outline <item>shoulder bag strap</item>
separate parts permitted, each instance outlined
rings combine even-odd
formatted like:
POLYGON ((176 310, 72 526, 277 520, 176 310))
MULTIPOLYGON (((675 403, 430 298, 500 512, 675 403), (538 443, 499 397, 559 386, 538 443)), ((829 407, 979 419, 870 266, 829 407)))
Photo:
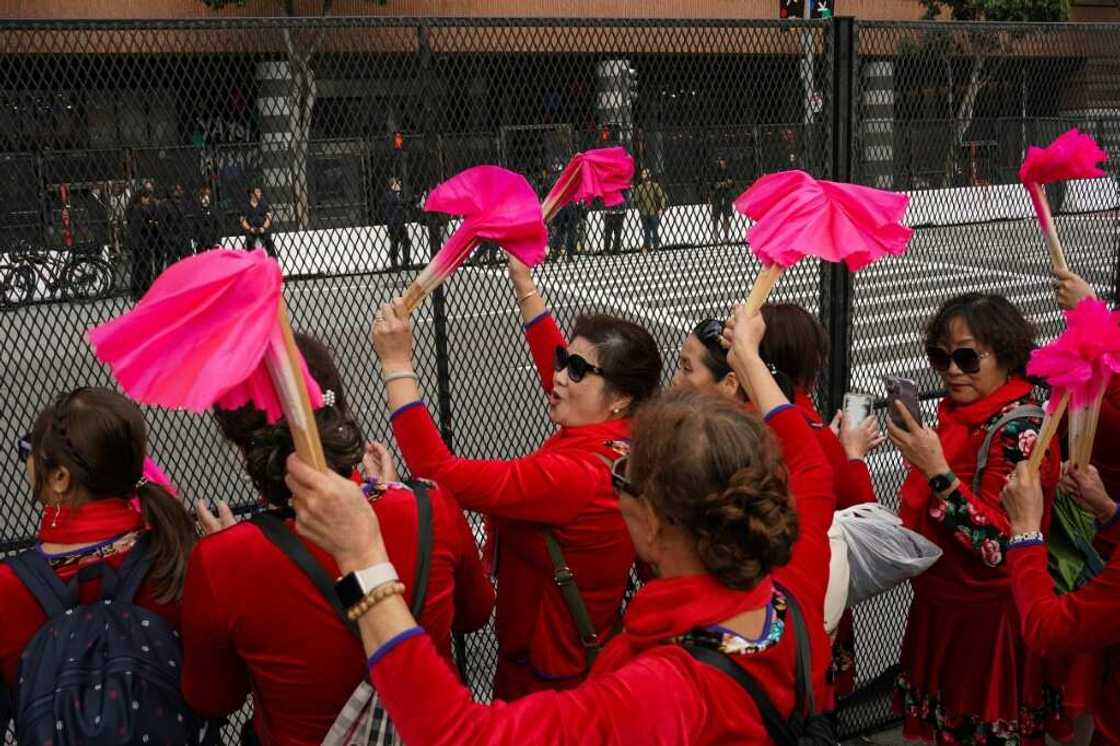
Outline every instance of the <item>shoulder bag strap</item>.
POLYGON ((150 571, 152 563, 151 552, 151 537, 149 532, 144 531, 137 539, 123 561, 117 572, 115 587, 102 589, 102 596, 106 597, 110 595, 117 601, 130 603, 134 601, 140 587, 150 571))
POLYGON ((5 559, 5 561, 19 580, 35 598, 49 618, 53 618, 78 605, 77 578, 69 585, 63 583, 44 557, 35 548, 5 559))
POLYGON ((415 582, 413 586, 411 612, 415 620, 419 622, 426 598, 430 572, 433 538, 433 516, 432 505, 427 485, 417 480, 408 483, 414 493, 417 505, 417 552, 415 582))
POLYGON ((796 711, 808 716, 816 714, 815 698, 812 687, 811 644, 806 624, 798 602, 790 591, 777 583, 774 584, 784 595, 794 631, 795 651, 795 677, 796 711))
POLYGON ((733 678, 752 699, 759 711, 766 730, 772 741, 780 746, 796 746, 797 739, 790 729, 787 718, 783 717, 759 684, 750 674, 737 665, 725 653, 702 646, 683 644, 682 646, 694 659, 720 670, 733 678))
POLYGON ((574 574, 566 562, 558 542, 550 529, 543 529, 547 550, 554 568, 553 580, 561 592, 576 629, 585 652, 587 668, 590 669, 601 648, 587 608, 576 583, 574 574))
POLYGON ((283 552, 305 575, 319 591, 335 611, 339 618, 356 637, 360 637, 357 626, 349 620, 334 591, 334 584, 328 574, 302 543, 287 527, 281 519, 271 512, 265 511, 254 514, 250 519, 251 523, 259 528, 268 540, 283 552))
POLYGON ((983 473, 987 465, 990 448, 993 440, 999 431, 1011 422, 1019 419, 1040 418, 1045 417, 1045 411, 1039 405, 1027 404, 1017 406, 994 423, 987 431, 982 445, 977 455, 977 462, 975 474, 972 481, 972 490, 974 494, 979 494, 983 473))

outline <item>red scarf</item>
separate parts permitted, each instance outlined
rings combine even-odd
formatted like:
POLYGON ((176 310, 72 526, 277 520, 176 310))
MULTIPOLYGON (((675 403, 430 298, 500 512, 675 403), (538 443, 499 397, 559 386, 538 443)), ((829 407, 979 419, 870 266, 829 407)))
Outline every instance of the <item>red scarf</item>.
POLYGON ((38 536, 40 542, 66 545, 102 541, 143 527, 142 515, 130 506, 126 498, 105 498, 88 501, 76 506, 68 507, 49 506, 44 509, 38 536))
MULTIPOLYGON (((966 405, 955 405, 947 395, 939 404, 937 431, 944 452, 945 458, 951 469, 966 485, 975 473, 978 445, 973 435, 1007 406, 1030 395, 1033 386, 1026 379, 1013 376, 1002 386, 984 398, 966 405)), ((910 473, 900 490, 901 506, 900 514, 906 527, 919 530, 927 515, 927 507, 932 494, 926 476, 910 466, 910 473)))
POLYGON ((704 627, 723 622, 746 611, 762 608, 770 601, 773 591, 772 580, 768 577, 749 591, 734 590, 722 584, 713 575, 706 574, 653 580, 645 584, 637 593, 627 608, 624 619, 624 632, 606 648, 596 663, 596 669, 614 670, 632 657, 649 648, 664 643, 697 627, 704 627))

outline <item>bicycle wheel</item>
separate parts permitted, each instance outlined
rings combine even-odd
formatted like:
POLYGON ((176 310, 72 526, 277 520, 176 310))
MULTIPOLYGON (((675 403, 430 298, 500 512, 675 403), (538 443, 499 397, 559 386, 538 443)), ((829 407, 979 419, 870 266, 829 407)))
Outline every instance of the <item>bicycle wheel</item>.
POLYGON ((35 274, 30 268, 23 266, 4 265, 0 267, 0 307, 9 308, 29 303, 33 301, 37 283, 35 274))
POLYGON ((75 258, 68 263, 64 269, 61 281, 61 290, 64 298, 83 299, 91 299, 105 296, 111 291, 113 278, 112 268, 106 263, 99 259, 91 258, 75 258))

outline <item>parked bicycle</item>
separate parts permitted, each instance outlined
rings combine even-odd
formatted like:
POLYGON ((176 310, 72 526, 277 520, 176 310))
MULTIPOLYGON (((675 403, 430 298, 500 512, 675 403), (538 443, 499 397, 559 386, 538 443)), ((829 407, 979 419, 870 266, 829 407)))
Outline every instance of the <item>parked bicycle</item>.
POLYGON ((0 307, 10 307, 32 303, 41 290, 44 298, 60 297, 65 300, 86 300, 106 296, 113 288, 113 268, 95 252, 78 250, 56 251, 38 249, 25 241, 17 241, 8 248, 7 263, 0 265, 0 307))

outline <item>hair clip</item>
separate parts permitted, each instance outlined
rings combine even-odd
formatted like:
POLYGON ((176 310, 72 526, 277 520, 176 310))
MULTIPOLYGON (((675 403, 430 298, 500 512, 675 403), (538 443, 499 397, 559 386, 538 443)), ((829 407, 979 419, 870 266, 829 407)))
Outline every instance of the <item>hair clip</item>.
POLYGON ((327 407, 332 407, 335 405, 336 399, 335 393, 329 389, 325 389, 322 393, 322 397, 323 405, 327 407))

